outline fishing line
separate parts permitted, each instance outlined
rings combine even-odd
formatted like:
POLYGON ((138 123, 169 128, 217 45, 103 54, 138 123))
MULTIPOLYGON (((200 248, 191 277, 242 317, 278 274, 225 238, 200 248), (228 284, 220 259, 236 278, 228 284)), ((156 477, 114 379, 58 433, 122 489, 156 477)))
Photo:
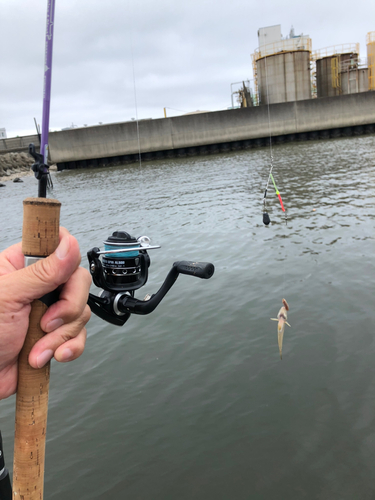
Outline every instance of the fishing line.
POLYGON ((138 148, 139 164, 141 175, 142 177, 142 171, 141 154, 140 139, 139 126, 138 111, 137 100, 136 85, 135 70, 134 59, 133 50, 132 33, 132 29, 129 30, 130 38, 130 46, 131 56, 132 68, 133 84, 134 98, 135 108, 136 122, 137 138, 138 148))
MULTIPOLYGON (((263 203, 263 222, 265 225, 269 225, 270 219, 266 209, 266 198, 269 185, 271 179, 274 188, 279 200, 282 211, 285 213, 285 222, 287 225, 287 214, 279 191, 276 184, 274 177, 272 173, 274 164, 273 165, 274 156, 273 158, 272 139, 272 131, 271 122, 270 103, 269 88, 268 75, 267 60, 267 56, 265 56, 266 87, 267 97, 267 106, 268 118, 269 136, 270 164, 270 170, 264 194, 263 203)), ((286 245, 284 241, 285 250, 285 255, 283 259, 283 287, 284 287, 286 276, 286 260, 287 256, 286 251, 286 245)), ((284 239, 285 241, 286 235, 284 231, 284 239)))
MULTIPOLYGON (((274 177, 272 173, 273 169, 272 131, 271 127, 270 106, 267 60, 267 55, 265 55, 266 88, 269 132, 270 164, 270 169, 263 200, 263 222, 267 227, 270 223, 270 219, 266 209, 266 198, 270 180, 272 181, 277 196, 278 196, 281 208, 285 215, 285 222, 287 225, 287 215, 283 204, 282 199, 277 187, 274 177)), ((278 323, 277 331, 280 356, 282 360, 282 347, 285 325, 286 324, 290 326, 287 322, 287 312, 289 309, 289 305, 283 297, 282 301, 283 307, 280 309, 276 319, 278 323)), ((284 230, 282 237, 282 242, 284 242, 284 247, 285 251, 282 256, 283 264, 282 288, 285 289, 287 252, 286 245, 286 227, 284 230)), ((278 245, 279 255, 282 251, 282 245, 278 245)))
POLYGON ((269 215, 266 209, 266 198, 270 180, 272 180, 273 184, 281 206, 282 211, 285 213, 285 221, 287 224, 287 214, 285 209, 283 203, 280 193, 278 190, 276 183, 272 174, 273 166, 273 161, 272 138, 272 133, 270 115, 269 91, 268 76, 267 60, 267 56, 265 56, 266 87, 267 99, 268 120, 269 136, 270 161, 271 165, 263 200, 263 223, 268 226, 271 221, 270 220, 269 215))

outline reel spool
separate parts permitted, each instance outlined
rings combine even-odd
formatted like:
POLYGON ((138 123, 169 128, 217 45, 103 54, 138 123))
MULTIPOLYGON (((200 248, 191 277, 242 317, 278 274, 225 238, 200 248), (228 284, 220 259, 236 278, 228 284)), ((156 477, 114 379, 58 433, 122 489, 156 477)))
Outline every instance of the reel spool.
POLYGON ((95 247, 87 253, 88 257, 91 275, 96 286, 110 292, 123 291, 133 291, 138 289, 146 283, 148 278, 148 269, 150 265, 150 259, 146 250, 161 248, 158 245, 154 246, 150 246, 150 238, 143 236, 136 238, 124 231, 116 231, 104 241, 104 252, 95 247), (102 262, 99 257, 102 256, 102 262))

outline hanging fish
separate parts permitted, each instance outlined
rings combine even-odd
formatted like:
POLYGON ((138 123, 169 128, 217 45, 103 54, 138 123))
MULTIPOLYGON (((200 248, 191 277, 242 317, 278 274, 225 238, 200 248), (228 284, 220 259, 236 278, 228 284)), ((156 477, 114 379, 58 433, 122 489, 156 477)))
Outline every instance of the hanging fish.
POLYGON ((283 297, 282 301, 283 305, 280 309, 278 313, 277 318, 271 318, 271 320, 278 321, 278 342, 280 354, 280 358, 282 359, 282 347, 285 324, 287 324, 290 328, 290 324, 287 321, 287 311, 289 311, 289 306, 286 300, 283 297))

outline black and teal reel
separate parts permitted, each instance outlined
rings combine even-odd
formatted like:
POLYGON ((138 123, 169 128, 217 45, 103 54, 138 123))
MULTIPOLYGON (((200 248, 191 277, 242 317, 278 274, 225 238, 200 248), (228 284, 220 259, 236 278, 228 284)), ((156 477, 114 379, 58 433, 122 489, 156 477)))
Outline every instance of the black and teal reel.
POLYGON ((98 297, 90 293, 88 303, 93 313, 110 323, 121 326, 128 320, 131 314, 138 314, 143 315, 151 313, 157 306, 175 282, 179 274, 184 274, 206 279, 211 278, 214 273, 214 265, 206 262, 179 261, 174 263, 164 282, 156 294, 146 296, 144 300, 134 298, 135 291, 144 286, 148 278, 148 271, 151 262, 148 254, 149 250, 160 248, 159 244, 152 246, 148 237, 144 236, 136 238, 123 231, 115 231, 104 243, 104 250, 95 247, 88 252, 89 268, 95 285, 103 290, 98 297))

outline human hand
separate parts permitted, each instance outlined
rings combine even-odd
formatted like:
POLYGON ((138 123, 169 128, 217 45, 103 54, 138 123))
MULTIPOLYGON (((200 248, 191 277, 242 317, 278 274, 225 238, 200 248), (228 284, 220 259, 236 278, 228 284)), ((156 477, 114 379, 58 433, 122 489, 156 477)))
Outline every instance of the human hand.
POLYGON ((70 361, 79 357, 84 349, 86 338, 86 324, 90 318, 91 312, 87 302, 91 279, 90 272, 79 266, 81 258, 77 240, 64 228, 60 228, 60 244, 54 253, 30 266, 24 268, 24 256, 21 249, 21 243, 11 246, 0 254, 0 400, 16 392, 18 372, 18 356, 25 340, 28 327, 31 302, 62 285, 58 301, 49 307, 40 322, 41 328, 47 334, 33 346, 29 355, 29 363, 34 368, 41 368, 53 357, 60 362, 70 361))

